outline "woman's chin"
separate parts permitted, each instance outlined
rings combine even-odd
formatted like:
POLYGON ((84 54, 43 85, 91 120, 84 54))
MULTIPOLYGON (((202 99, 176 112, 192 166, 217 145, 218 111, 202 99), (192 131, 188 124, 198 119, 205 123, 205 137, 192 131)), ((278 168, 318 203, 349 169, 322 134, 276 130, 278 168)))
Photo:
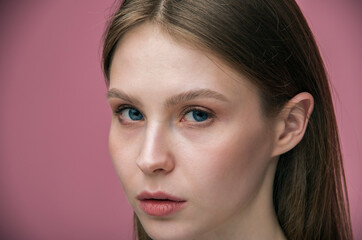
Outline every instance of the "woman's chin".
POLYGON ((192 224, 182 223, 181 221, 160 219, 154 220, 148 219, 144 221, 140 219, 143 227, 149 236, 154 240, 178 240, 197 239, 198 234, 195 232, 196 228, 192 228, 192 224))

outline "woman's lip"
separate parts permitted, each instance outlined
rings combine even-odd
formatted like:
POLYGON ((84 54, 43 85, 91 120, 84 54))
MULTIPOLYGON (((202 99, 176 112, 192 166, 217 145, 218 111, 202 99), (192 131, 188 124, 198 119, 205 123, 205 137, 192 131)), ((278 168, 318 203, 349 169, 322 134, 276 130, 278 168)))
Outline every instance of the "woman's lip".
POLYGON ((165 193, 161 191, 153 192, 153 193, 145 191, 144 191, 137 195, 137 199, 142 201, 145 200, 167 200, 177 202, 185 202, 185 200, 175 196, 173 196, 169 194, 165 193))
POLYGON ((147 214, 151 216, 162 217, 164 217, 176 212, 180 210, 185 206, 187 202, 186 201, 182 201, 162 200, 156 200, 151 199, 147 200, 139 200, 138 202, 141 209, 147 214))
POLYGON ((180 198, 163 192, 161 191, 150 193, 152 192, 143 191, 145 192, 140 193, 137 197, 140 208, 148 215, 161 217, 162 216, 166 216, 176 212, 182 209, 186 204, 186 200, 180 198))

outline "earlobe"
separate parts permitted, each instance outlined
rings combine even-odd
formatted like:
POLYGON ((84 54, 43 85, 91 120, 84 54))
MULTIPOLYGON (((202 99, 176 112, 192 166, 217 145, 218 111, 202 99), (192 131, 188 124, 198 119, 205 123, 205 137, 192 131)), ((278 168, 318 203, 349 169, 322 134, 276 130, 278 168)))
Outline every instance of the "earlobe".
POLYGON ((313 110, 314 104, 314 100, 312 95, 306 92, 302 92, 293 97, 283 108, 279 114, 277 118, 276 127, 275 143, 273 152, 272 157, 278 156, 290 150, 296 146, 300 142, 304 135, 308 122, 310 116, 313 110))

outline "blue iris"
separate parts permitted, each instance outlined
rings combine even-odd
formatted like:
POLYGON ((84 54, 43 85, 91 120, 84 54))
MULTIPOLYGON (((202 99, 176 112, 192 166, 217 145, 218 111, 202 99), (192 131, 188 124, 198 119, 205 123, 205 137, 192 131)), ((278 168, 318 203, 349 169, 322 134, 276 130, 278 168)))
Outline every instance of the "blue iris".
POLYGON ((128 115, 130 119, 134 121, 138 121, 143 119, 143 115, 137 110, 132 108, 129 108, 128 111, 128 115))
POLYGON ((194 119, 198 122, 201 122, 207 120, 209 116, 206 112, 202 111, 194 110, 193 112, 192 110, 192 115, 194 119))

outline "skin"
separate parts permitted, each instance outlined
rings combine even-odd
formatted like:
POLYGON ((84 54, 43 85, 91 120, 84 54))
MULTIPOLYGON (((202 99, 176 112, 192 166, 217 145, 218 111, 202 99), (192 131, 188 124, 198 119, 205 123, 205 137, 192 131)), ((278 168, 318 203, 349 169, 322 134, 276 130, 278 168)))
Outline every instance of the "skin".
POLYGON ((266 119, 261 111, 258 90, 242 75, 231 69, 220 60, 197 49, 174 40, 157 26, 150 24, 143 24, 131 30, 124 36, 116 49, 111 68, 108 99, 113 112, 109 138, 109 149, 114 165, 127 198, 148 234, 154 239, 209 239, 285 239, 276 217, 272 201, 272 185, 278 156, 298 143, 304 133, 307 117, 313 106, 312 98, 306 94, 300 96, 289 103, 287 110, 276 120, 266 119), (143 191, 155 192, 162 191, 186 200, 186 206, 180 211, 165 217, 148 216, 139 206, 136 196, 143 191), (199 91, 203 92, 191 99, 174 97, 191 91, 199 91), (207 120, 197 121, 193 115, 194 111, 202 111, 207 113, 207 120), (139 120, 130 119, 129 109, 136 109, 143 118, 139 120))

